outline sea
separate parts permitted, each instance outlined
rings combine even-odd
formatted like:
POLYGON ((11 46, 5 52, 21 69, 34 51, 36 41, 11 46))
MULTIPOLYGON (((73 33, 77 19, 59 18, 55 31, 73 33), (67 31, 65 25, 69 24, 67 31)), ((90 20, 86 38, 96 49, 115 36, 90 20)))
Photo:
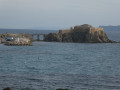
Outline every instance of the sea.
MULTIPOLYGON (((6 46, 2 44, 0 44, 0 90, 4 89, 2 88, 10 87, 14 90, 55 90, 59 88, 63 89, 76 90, 120 90, 120 43, 69 43, 51 42, 35 41, 37 42, 33 42, 33 46, 6 46)), ((23 30, 1 29, 0 32, 1 33, 46 33, 44 34, 51 33, 56 33, 59 31, 57 30, 23 30)), ((105 30, 106 33, 111 40, 120 41, 120 30, 105 30)))

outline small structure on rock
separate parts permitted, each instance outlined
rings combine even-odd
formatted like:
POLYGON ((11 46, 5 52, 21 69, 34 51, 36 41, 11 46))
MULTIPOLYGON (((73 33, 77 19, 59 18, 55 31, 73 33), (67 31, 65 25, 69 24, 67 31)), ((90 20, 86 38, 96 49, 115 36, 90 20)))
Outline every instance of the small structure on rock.
POLYGON ((2 34, 0 35, 1 37, 0 42, 6 45, 15 46, 31 46, 32 44, 32 36, 29 34, 2 34))

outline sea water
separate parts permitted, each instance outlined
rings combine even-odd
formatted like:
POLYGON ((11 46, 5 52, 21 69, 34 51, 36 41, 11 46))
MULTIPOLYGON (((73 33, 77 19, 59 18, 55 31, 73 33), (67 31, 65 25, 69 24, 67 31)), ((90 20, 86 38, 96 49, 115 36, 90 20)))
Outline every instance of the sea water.
MULTIPOLYGON (((27 90, 55 90, 58 88, 66 88, 72 90, 120 90, 120 44, 118 43, 98 43, 94 44, 90 43, 70 43, 48 42, 35 42, 34 41, 33 46, 7 46, 0 44, 0 89, 7 87, 11 87, 14 90, 22 90, 20 89, 24 88, 27 90)), ((106 31, 108 35, 110 38, 115 40, 120 41, 120 31, 113 32, 111 31, 106 31)))

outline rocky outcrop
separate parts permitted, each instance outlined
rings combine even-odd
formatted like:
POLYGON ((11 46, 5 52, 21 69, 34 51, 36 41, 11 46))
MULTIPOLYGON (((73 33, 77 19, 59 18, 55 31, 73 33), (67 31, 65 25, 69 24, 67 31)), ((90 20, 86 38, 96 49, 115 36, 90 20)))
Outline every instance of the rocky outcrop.
POLYGON ((62 34, 58 33, 59 34, 54 33, 50 33, 50 34, 44 36, 44 41, 57 42, 73 42, 71 35, 71 34, 66 33, 62 34))
POLYGON ((13 90, 9 87, 5 88, 1 90, 13 90))
POLYGON ((59 34, 54 33, 50 33, 50 34, 44 36, 44 41, 50 41, 61 42, 62 41, 61 34, 57 33, 59 34))
POLYGON ((106 34, 107 33, 105 33, 103 28, 95 28, 90 25, 84 24, 86 25, 76 26, 75 25, 73 32, 70 34, 72 34, 73 42, 80 42, 95 43, 104 43, 109 42, 109 40, 106 34))
POLYGON ((73 42, 73 39, 70 33, 65 33, 61 35, 62 37, 62 42, 73 42))
POLYGON ((45 36, 44 40, 46 41, 50 41, 63 42, 73 42, 88 43, 111 43, 116 41, 109 40, 106 34, 107 33, 105 33, 103 28, 97 28, 90 26, 92 25, 85 24, 83 25, 73 27, 75 28, 71 28, 68 30, 60 30, 59 33, 55 34, 56 33, 51 33, 45 36))
POLYGON ((68 90, 70 89, 66 89, 58 88, 60 89, 55 89, 58 90, 68 90))

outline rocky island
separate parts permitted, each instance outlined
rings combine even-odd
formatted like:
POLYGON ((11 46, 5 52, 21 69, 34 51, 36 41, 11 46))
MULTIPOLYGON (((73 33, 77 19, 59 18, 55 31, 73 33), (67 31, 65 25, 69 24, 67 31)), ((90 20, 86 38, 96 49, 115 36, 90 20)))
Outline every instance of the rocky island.
POLYGON ((59 33, 50 33, 46 35, 45 34, 44 41, 48 41, 52 42, 50 41, 61 42, 72 42, 87 43, 115 43, 115 41, 109 40, 106 34, 107 33, 105 33, 103 28, 96 28, 92 26, 87 24, 83 24, 83 25, 76 26, 69 28, 71 29, 59 30, 59 33))

